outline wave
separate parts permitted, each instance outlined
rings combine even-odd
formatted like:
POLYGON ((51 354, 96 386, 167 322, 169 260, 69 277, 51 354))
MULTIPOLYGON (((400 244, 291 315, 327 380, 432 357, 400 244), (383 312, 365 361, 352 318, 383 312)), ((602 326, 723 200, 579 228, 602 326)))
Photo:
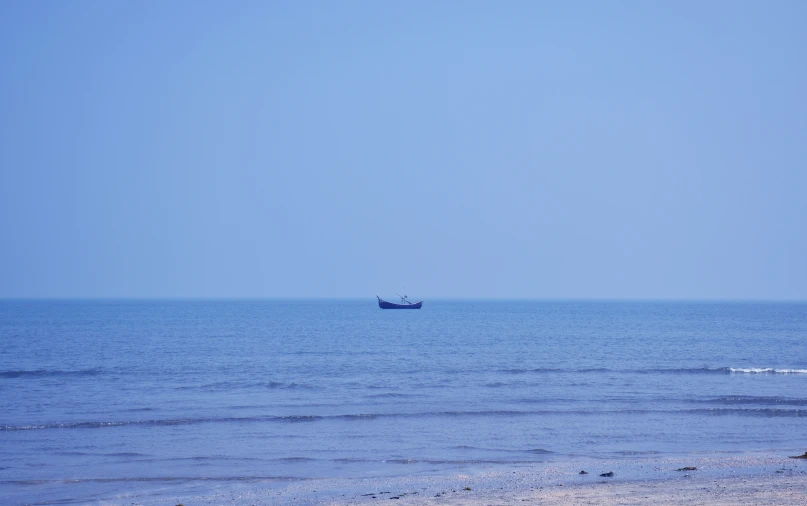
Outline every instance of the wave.
POLYGON ((453 418, 476 417, 572 416, 633 415, 661 414, 666 416, 687 415, 723 415, 777 417, 807 417, 807 409, 787 408, 761 408, 703 408, 676 410, 632 409, 604 409, 515 411, 511 410, 453 411, 440 411, 401 413, 370 413, 323 415, 303 415, 199 418, 117 421, 90 421, 19 425, 0 425, 0 431, 16 431, 66 429, 105 429, 123 427, 151 426, 155 427, 218 423, 314 423, 324 421, 372 421, 382 419, 395 419, 447 417, 453 418))
POLYGON ((533 464, 540 461, 533 460, 495 459, 411 459, 401 458, 380 460, 376 459, 348 458, 327 459, 327 461, 343 464, 360 464, 364 463, 377 464, 418 464, 441 465, 456 465, 479 464, 533 464))
POLYGON ((775 368, 729 368, 731 373, 763 374, 807 374, 807 369, 797 369, 775 368))
POLYGON ((462 465, 493 464, 534 464, 536 460, 508 460, 486 459, 457 459, 453 460, 433 459, 389 459, 381 461, 381 463, 406 464, 418 464, 441 465, 462 465))
POLYGON ((235 457, 220 455, 199 455, 201 456, 180 457, 158 458, 137 459, 138 462, 159 462, 188 461, 195 462, 218 461, 264 461, 267 459, 263 459, 251 457, 235 457))
POLYGON ((43 424, 15 425, 0 425, 0 431, 13 431, 59 429, 95 429, 131 426, 172 426, 211 423, 237 423, 262 422, 302 423, 326 420, 367 421, 385 418, 421 418, 442 416, 447 417, 478 416, 510 416, 529 415, 529 412, 513 411, 442 411, 440 412, 393 413, 369 413, 326 415, 302 415, 234 417, 172 419, 148 420, 114 421, 94 421, 66 422, 43 424))
POLYGON ((77 370, 73 371, 67 370, 6 370, 0 371, 0 378, 37 378, 48 377, 93 376, 99 375, 104 373, 104 371, 100 369, 88 369, 84 370, 77 370))
MULTIPOLYGON (((551 374, 555 373, 578 374, 596 374, 603 373, 626 374, 790 374, 794 375, 807 374, 807 369, 789 368, 746 368, 724 367, 702 367, 698 368, 663 368, 629 369, 591 368, 544 368, 522 369, 501 369, 494 372, 506 374, 551 374)), ((485 386, 499 387, 502 383, 490 383, 485 386)))
POLYGON ((295 457, 284 457, 278 458, 270 459, 268 460, 272 462, 293 463, 306 463, 318 461, 319 459, 307 457, 295 457))
POLYGON ((559 373, 578 372, 574 369, 550 368, 535 368, 533 369, 504 369, 495 371, 495 372, 507 374, 515 374, 538 373, 538 374, 545 373, 559 373))
POLYGON ((689 401, 695 403, 722 404, 725 405, 782 405, 807 406, 807 399, 801 398, 794 398, 770 396, 744 396, 738 395, 736 396, 725 396, 706 399, 702 399, 689 401))
POLYGON ((192 477, 166 476, 164 477, 104 478, 51 479, 33 480, 0 480, 0 484, 17 485, 71 484, 88 483, 115 483, 120 482, 124 483, 133 482, 195 482, 199 481, 220 482, 250 482, 273 481, 301 481, 311 479, 309 478, 290 476, 230 476, 208 477, 192 477))
POLYGON ((767 408, 703 408, 705 409, 684 410, 683 413, 712 415, 721 416, 746 416, 769 417, 807 417, 807 410, 803 409, 767 408))
POLYGON ((331 417, 314 415, 291 415, 287 416, 271 416, 237 417, 203 418, 169 419, 147 420, 113 421, 98 421, 64 422, 44 424, 16 425, 0 425, 0 431, 13 431, 59 429, 94 429, 133 426, 170 426, 212 423, 264 422, 285 422, 289 423, 306 422, 311 422, 327 418, 350 418, 373 417, 378 415, 339 415, 331 417))
POLYGON ((539 448, 536 448, 532 449, 524 450, 525 452, 533 454, 553 454, 554 452, 545 449, 539 448))
POLYGON ((746 368, 724 367, 711 368, 703 367, 704 368, 656 369, 652 369, 637 371, 643 373, 659 373, 682 374, 690 373, 693 374, 807 374, 807 369, 779 368, 746 368))
MULTIPOLYGON (((573 368, 560 368, 550 367, 499 369, 491 372, 513 375, 538 374, 600 374, 604 373, 623 374, 718 374, 807 375, 807 368, 767 367, 728 367, 662 368, 622 369, 589 367, 573 368)), ((176 386, 176 390, 220 390, 245 389, 263 389, 316 390, 322 388, 315 385, 291 382, 267 381, 240 382, 236 381, 222 381, 204 384, 176 386)), ((0 378, 11 379, 29 379, 53 377, 73 377, 96 376, 106 374, 110 371, 98 368, 76 370, 46 369, 24 370, 0 370, 0 378)), ((508 385, 503 382, 489 382, 485 386, 496 388, 508 385)), ((379 393, 380 396, 392 395, 379 393)))
POLYGON ((484 447, 480 447, 465 445, 458 445, 449 448, 455 450, 470 450, 490 452, 505 452, 510 453, 514 452, 519 453, 544 454, 554 454, 555 452, 541 448, 523 449, 524 450, 516 449, 503 449, 501 448, 497 449, 484 447))
POLYGON ((56 452, 57 455, 68 456, 91 456, 114 457, 144 457, 147 455, 133 452, 117 452, 113 453, 93 452, 69 451, 62 451, 60 452, 56 452))
POLYGON ((250 389, 273 390, 277 389, 294 390, 315 390, 318 388, 311 385, 296 383, 289 383, 273 381, 255 382, 245 382, 224 381, 199 385, 187 385, 175 387, 176 390, 192 390, 215 391, 227 391, 239 389, 250 389))
POLYGON ((414 394, 392 393, 381 393, 379 394, 370 394, 363 396, 366 398, 381 398, 379 399, 388 398, 409 398, 418 397, 414 394))

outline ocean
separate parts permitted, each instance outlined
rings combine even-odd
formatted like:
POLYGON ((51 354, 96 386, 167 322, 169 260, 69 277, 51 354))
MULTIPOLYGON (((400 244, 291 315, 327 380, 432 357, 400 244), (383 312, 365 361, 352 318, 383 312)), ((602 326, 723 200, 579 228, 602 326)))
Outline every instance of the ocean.
POLYGON ((0 504, 133 503, 145 498, 158 499, 181 490, 201 493, 244 483, 272 486, 312 478, 342 477, 355 478, 465 472, 482 467, 517 466, 582 457, 617 459, 640 455, 670 455, 804 449, 807 431, 807 303, 732 302, 654 302, 426 300, 421 311, 380 310, 372 297, 365 300, 198 300, 0 301, 0 504))

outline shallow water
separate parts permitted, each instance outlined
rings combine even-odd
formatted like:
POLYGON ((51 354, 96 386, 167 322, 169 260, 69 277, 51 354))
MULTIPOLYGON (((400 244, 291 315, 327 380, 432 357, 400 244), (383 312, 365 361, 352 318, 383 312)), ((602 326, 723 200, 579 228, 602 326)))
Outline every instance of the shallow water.
POLYGON ((383 311, 371 300, 218 301, 1 301, 0 310, 0 494, 13 502, 90 501, 130 489, 156 494, 179 488, 203 491, 227 483, 320 477, 360 477, 442 472, 483 465, 515 465, 584 455, 605 458, 660 453, 791 449, 807 440, 807 303, 766 303, 426 301, 420 311, 383 311))

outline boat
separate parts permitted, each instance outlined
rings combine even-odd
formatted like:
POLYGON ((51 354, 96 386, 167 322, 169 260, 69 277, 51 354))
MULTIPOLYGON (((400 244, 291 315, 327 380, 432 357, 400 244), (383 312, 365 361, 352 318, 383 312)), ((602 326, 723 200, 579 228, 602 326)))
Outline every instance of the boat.
POLYGON ((378 304, 381 309, 421 309, 423 300, 414 302, 409 301, 406 295, 401 296, 400 294, 396 294, 401 298, 401 303, 394 303, 386 301, 377 296, 378 304))

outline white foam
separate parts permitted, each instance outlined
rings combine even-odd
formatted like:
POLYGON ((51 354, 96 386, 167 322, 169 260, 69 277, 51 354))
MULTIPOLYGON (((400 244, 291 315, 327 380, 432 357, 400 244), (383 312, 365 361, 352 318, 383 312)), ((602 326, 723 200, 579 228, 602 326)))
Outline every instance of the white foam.
POLYGON ((807 374, 807 369, 788 369, 766 368, 729 368, 731 373, 739 373, 762 374, 807 374))

